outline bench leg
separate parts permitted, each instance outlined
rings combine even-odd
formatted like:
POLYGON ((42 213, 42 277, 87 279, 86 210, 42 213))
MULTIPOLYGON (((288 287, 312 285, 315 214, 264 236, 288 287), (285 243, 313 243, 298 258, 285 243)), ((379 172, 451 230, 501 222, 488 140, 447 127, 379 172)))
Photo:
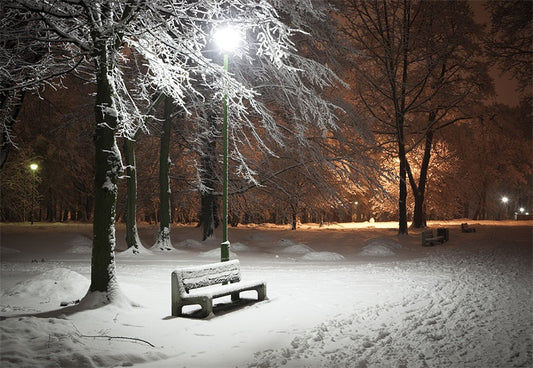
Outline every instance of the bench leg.
POLYGON ((259 301, 267 299, 266 292, 266 285, 264 284, 257 288, 258 298, 259 301))
POLYGON ((240 300, 240 293, 239 292, 231 294, 231 301, 234 302, 240 300))
POLYGON ((177 305, 173 305, 172 310, 172 316, 174 316, 178 317, 183 315, 182 311, 183 309, 183 305, 179 305, 175 304, 177 305))
POLYGON ((210 298, 204 298, 200 303, 202 310, 201 318, 205 318, 213 314, 213 306, 212 299, 210 298))

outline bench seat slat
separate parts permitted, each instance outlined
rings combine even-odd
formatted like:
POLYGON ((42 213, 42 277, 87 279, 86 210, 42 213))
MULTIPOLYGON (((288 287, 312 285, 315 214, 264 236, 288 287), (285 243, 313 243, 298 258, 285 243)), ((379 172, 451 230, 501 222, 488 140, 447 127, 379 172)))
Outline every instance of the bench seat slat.
POLYGON ((173 271, 179 274, 180 284, 180 290, 182 285, 186 292, 195 289, 217 284, 230 283, 240 281, 240 269, 238 260, 233 260, 231 261, 218 263, 201 266, 193 266, 173 271))
POLYGON ((189 297, 205 296, 211 298, 217 298, 223 296, 229 295, 236 292, 249 290, 264 284, 264 281, 260 280, 253 280, 251 281, 242 281, 237 283, 222 285, 218 285, 210 286, 192 290, 190 290, 189 294, 182 295, 183 300, 189 297))

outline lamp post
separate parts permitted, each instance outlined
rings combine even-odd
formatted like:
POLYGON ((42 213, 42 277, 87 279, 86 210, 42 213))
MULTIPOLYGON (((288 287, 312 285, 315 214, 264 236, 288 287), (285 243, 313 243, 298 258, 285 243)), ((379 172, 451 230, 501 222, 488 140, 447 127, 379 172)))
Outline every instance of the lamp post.
POLYGON ((30 164, 30 166, 32 173, 32 181, 31 200, 31 204, 30 221, 33 226, 34 220, 34 210, 35 190, 35 180, 36 170, 38 169, 38 165, 34 163, 30 164))
POLYGON ((507 219, 508 213, 508 207, 507 207, 509 199, 507 196, 503 196, 501 199, 501 200, 504 204, 505 208, 504 219, 507 219))
MULTIPOLYGON (((228 239, 228 131, 227 92, 225 90, 223 100, 223 178, 223 204, 222 225, 221 262, 229 261, 229 255, 230 243, 228 239)), ((240 33, 234 28, 227 26, 226 27, 218 29, 214 34, 215 41, 223 53, 223 62, 224 70, 227 74, 228 70, 229 60, 228 53, 233 51, 238 47, 240 40, 240 33)))

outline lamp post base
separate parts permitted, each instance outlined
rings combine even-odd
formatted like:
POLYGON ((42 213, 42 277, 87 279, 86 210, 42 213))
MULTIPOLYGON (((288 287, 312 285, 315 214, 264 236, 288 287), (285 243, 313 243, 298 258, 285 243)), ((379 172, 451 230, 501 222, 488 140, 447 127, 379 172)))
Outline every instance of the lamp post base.
POLYGON ((229 261, 230 257, 230 242, 228 241, 226 241, 221 243, 221 262, 224 262, 229 261))

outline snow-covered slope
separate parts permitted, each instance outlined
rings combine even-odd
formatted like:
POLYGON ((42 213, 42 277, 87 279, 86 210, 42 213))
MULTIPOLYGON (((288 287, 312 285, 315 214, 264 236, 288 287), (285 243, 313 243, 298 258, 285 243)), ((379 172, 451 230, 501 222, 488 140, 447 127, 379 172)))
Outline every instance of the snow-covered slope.
MULTIPOLYGON (((255 292, 245 293, 243 302, 232 304, 228 297, 216 300, 215 318, 204 320, 170 317, 170 272, 178 267, 212 262, 217 255, 215 238, 204 244, 191 240, 200 235, 194 227, 177 227, 171 232, 178 252, 155 252, 117 257, 118 278, 125 295, 140 306, 110 305, 93 310, 81 305, 58 306, 62 302, 72 303, 86 294, 90 276, 90 254, 78 250, 86 246, 87 229, 1 225, 2 247, 11 251, 1 253, 0 328, 0 367, 13 367, 216 367, 526 367, 532 367, 531 345, 533 333, 531 293, 532 223, 505 222, 476 224, 477 233, 460 233, 460 221, 440 224, 451 228, 450 242, 433 247, 421 247, 419 231, 406 236, 395 236, 394 225, 372 224, 373 228, 340 223, 322 229, 311 226, 293 232, 272 225, 230 229, 230 239, 235 242, 234 256, 241 259, 243 280, 260 278, 267 280, 269 300, 257 303, 255 292)), ((143 227, 140 234, 146 245, 151 243, 153 228, 143 227)), ((193 314, 195 306, 184 310, 193 314)))

